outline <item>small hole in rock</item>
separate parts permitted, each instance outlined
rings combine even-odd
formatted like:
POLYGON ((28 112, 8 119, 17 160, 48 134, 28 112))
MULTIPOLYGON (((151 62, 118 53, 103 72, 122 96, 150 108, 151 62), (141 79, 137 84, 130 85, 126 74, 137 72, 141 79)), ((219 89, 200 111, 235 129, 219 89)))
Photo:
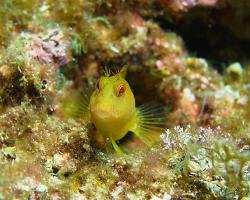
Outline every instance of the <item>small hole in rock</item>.
POLYGON ((43 79, 41 89, 44 89, 42 90, 46 89, 47 83, 47 82, 48 81, 44 80, 43 79))
POLYGON ((52 167, 52 170, 53 174, 57 174, 59 170, 57 167, 52 167))
POLYGON ((66 178, 70 177, 72 173, 70 172, 66 172, 62 175, 66 178))

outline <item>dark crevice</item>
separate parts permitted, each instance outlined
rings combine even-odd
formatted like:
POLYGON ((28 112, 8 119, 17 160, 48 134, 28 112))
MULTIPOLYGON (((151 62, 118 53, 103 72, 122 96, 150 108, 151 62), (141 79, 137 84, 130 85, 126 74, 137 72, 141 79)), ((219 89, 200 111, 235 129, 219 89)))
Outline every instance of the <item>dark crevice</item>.
MULTIPOLYGON (((176 21, 171 22, 163 18, 157 18, 153 19, 166 31, 171 31, 175 32, 182 37, 185 43, 186 47, 189 52, 195 56, 204 58, 208 60, 214 67, 221 71, 229 64, 233 62, 239 61, 244 62, 248 60, 250 49, 250 39, 243 39, 238 37, 232 30, 237 30, 238 24, 230 24, 230 20, 225 22, 222 18, 225 10, 215 9, 211 9, 205 10, 200 8, 198 9, 194 9, 187 14, 182 20, 176 21)), ((250 22, 245 25, 250 27, 250 22)))

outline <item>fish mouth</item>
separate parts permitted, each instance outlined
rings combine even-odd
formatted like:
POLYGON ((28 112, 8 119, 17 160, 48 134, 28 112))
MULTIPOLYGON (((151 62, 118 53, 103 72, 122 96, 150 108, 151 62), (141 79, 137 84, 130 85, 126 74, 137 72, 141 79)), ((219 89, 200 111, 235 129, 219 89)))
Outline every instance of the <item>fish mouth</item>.
POLYGON ((99 112, 95 112, 94 115, 101 119, 105 119, 110 118, 110 114, 108 112, 102 111, 97 111, 99 112))
POLYGON ((112 116, 110 112, 104 110, 100 110, 92 109, 91 112, 92 116, 94 116, 95 118, 104 119, 102 120, 108 119, 112 116))

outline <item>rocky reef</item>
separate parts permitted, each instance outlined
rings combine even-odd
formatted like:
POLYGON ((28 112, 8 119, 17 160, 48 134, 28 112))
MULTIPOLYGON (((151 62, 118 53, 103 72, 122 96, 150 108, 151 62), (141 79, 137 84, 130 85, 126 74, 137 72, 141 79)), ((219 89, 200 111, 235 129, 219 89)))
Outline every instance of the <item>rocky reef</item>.
POLYGON ((70 199, 74 200, 97 199, 149 199, 153 200, 230 199, 250 200, 250 115, 249 96, 250 84, 249 45, 250 39, 249 6, 247 0, 127 0, 63 0, 59 1, 43 0, 3 0, 0 7, 0 179, 0 199, 70 199), (118 143, 126 150, 127 154, 118 154, 108 145, 100 144, 92 133, 94 128, 83 119, 67 115, 67 109, 77 90, 86 84, 94 85, 105 69, 115 70, 124 66, 128 68, 127 79, 134 93, 137 106, 153 100, 163 104, 167 114, 165 123, 166 129, 162 132, 159 142, 149 148, 132 135, 127 136, 118 143))

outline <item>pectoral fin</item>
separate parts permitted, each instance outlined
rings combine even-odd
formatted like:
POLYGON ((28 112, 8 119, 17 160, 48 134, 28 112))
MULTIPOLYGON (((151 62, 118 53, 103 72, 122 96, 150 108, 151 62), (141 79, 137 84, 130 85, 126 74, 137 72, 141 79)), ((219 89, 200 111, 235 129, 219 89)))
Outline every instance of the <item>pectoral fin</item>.
POLYGON ((93 91, 93 87, 89 85, 85 85, 79 89, 76 89, 68 92, 65 98, 63 99, 62 104, 63 111, 66 117, 70 117, 83 119, 86 123, 89 123, 90 121, 90 110, 89 106, 90 102, 90 98, 93 91))
POLYGON ((112 145, 117 153, 121 154, 125 154, 124 153, 122 150, 117 144, 113 138, 110 138, 111 140, 112 145))
POLYGON ((163 107, 159 104, 152 102, 151 103, 147 103, 142 105, 137 108, 137 114, 138 122, 135 130, 133 131, 136 136, 149 146, 151 146, 160 139, 160 135, 164 130, 165 112, 163 107))

